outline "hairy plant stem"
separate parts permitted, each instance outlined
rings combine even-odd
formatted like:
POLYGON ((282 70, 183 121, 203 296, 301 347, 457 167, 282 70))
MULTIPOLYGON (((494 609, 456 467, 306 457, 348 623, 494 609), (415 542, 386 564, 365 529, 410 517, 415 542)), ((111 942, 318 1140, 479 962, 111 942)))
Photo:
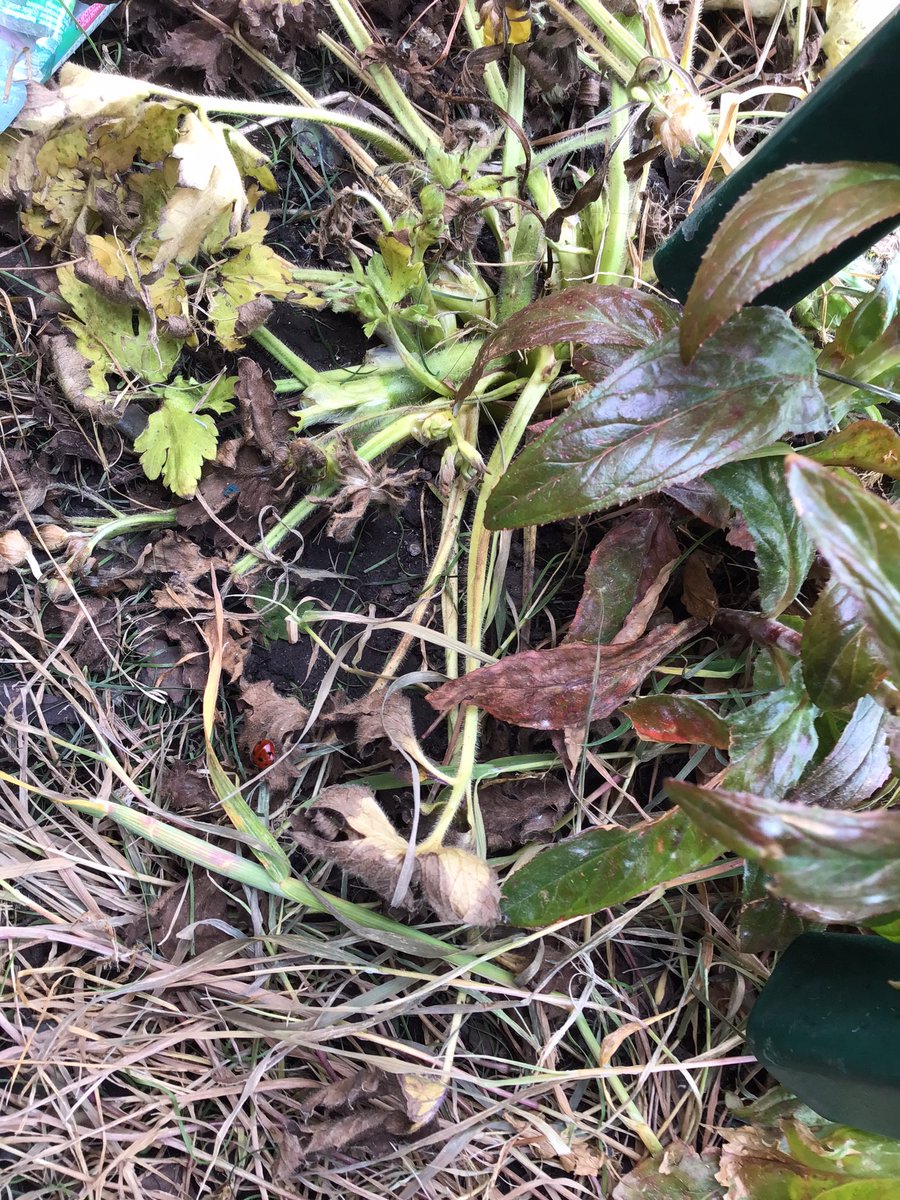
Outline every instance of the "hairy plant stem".
MULTIPOLYGON (((532 374, 514 405, 487 465, 473 516, 467 563, 466 599, 466 645, 478 651, 481 647, 487 602, 490 591, 489 564, 494 536, 485 526, 486 507, 491 494, 515 453, 535 410, 552 382, 558 369, 552 348, 544 347, 534 353, 532 374)), ((463 711, 460 739, 455 765, 455 780, 436 824, 419 849, 421 853, 438 850, 462 806, 470 798, 480 721, 478 708, 467 705, 463 711)), ((480 665, 476 658, 469 656, 466 661, 467 671, 480 665)))

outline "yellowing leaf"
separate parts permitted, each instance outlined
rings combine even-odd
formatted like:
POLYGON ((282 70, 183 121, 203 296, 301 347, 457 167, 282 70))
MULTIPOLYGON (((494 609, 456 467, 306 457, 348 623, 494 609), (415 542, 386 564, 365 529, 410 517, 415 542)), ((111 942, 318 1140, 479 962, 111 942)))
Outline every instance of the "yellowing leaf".
POLYGON ((107 375, 138 376, 145 382, 163 382, 170 375, 181 350, 181 341, 163 335, 153 336, 151 319, 144 311, 110 301, 93 288, 77 279, 73 266, 66 266, 58 269, 60 294, 73 310, 74 316, 61 319, 74 335, 76 347, 87 363, 92 385, 89 398, 108 400, 108 391, 105 381, 107 375))
POLYGON ((149 419, 147 427, 134 442, 135 448, 141 455, 141 464, 148 478, 155 479, 161 476, 165 485, 176 494, 185 497, 192 497, 200 478, 204 460, 215 457, 217 445, 217 431, 213 418, 199 410, 212 408, 218 411, 231 407, 227 402, 220 386, 197 385, 180 379, 164 390, 162 406, 149 419))
POLYGON ((181 137, 172 150, 172 157, 178 161, 178 185, 163 209, 157 234, 161 244, 153 264, 158 267, 172 260, 183 262, 194 258, 213 227, 223 215, 227 217, 229 233, 239 231, 248 205, 240 170, 231 152, 222 126, 209 120, 202 114, 188 112, 183 119, 181 137))
POLYGON ((309 293, 305 293, 294 282, 294 268, 267 245, 257 242, 247 246, 221 266, 216 275, 216 283, 211 287, 208 304, 208 314, 217 338, 226 349, 233 350, 239 349, 247 333, 253 328, 253 309, 247 308, 263 297, 282 300, 293 294, 307 307, 321 307, 323 301, 309 293))
POLYGON ((467 851, 452 847, 442 847, 435 852, 423 854, 419 859, 423 893, 440 920, 471 925, 492 925, 499 920, 500 889, 495 874, 484 860, 467 851))

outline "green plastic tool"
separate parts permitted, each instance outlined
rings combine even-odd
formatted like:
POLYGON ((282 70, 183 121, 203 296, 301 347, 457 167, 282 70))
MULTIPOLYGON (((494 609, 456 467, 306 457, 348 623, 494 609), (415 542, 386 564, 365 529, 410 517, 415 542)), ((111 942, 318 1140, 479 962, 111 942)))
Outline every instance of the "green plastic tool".
POLYGON ((894 1138, 900 1138, 900 946, 880 937, 832 933, 805 933, 793 942, 781 958, 752 1011, 747 1032, 749 1049, 775 1078, 819 1114, 834 1122, 894 1138))
MULTIPOLYGON (((653 257, 659 282, 682 302, 686 299, 701 259, 723 217, 752 186, 771 172, 792 164, 847 160, 900 164, 900 10, 899 6, 813 92, 682 224, 653 257)), ((759 296, 756 303, 790 307, 855 259, 899 222, 895 219, 876 226, 759 296)))

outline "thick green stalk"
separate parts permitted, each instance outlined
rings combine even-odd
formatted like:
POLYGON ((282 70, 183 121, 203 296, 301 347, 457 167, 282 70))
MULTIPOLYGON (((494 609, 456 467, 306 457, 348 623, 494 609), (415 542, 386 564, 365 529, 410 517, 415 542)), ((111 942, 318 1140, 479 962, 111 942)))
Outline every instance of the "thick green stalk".
MULTIPOLYGON (((487 600, 490 590, 488 567, 494 535, 485 526, 485 514, 490 495, 512 459, 536 408, 544 396, 558 368, 552 348, 544 347, 536 352, 533 371, 511 412, 489 460, 479 493, 472 524, 467 566, 466 611, 466 644, 472 649, 481 650, 487 600)), ((456 764, 455 780, 438 821, 418 852, 423 853, 438 849, 470 792, 476 756, 479 727, 479 710, 473 706, 465 706, 456 764)), ((466 661, 466 670, 476 669, 481 663, 471 655, 466 661)))
POLYGON ((320 373, 292 350, 279 338, 264 326, 253 332, 252 336, 254 341, 293 376, 300 383, 304 389, 312 386, 317 380, 320 373))
POLYGON ((622 285, 622 273, 626 258, 626 246, 631 208, 630 190, 625 170, 625 163, 630 154, 628 105, 625 91, 621 84, 613 81, 611 88, 610 144, 616 147, 609 160, 607 180, 608 218, 601 251, 597 264, 596 283, 603 285, 622 285))

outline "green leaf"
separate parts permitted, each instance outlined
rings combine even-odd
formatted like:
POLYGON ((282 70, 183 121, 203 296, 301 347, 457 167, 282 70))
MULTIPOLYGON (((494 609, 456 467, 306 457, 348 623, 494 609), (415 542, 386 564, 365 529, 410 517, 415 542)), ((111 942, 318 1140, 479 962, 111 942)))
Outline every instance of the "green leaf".
POLYGON ((880 704, 869 696, 858 700, 853 714, 832 750, 790 794, 789 799, 794 802, 851 809, 869 797, 888 780, 891 770, 888 743, 889 734, 896 726, 896 722, 880 704))
POLYGON ((541 852, 521 869, 508 877, 503 886, 503 909, 507 920, 519 926, 536 927, 623 903, 656 886, 700 868, 716 859, 721 847, 674 809, 660 818, 629 828, 596 828, 541 852))
POLYGON ((803 629, 801 648, 801 660, 805 684, 812 700, 822 709, 843 708, 868 693, 885 677, 886 671, 878 656, 870 635, 862 620, 860 603, 843 584, 832 581, 819 597, 803 629))
POLYGON ((540 299, 513 315, 484 343, 472 368, 457 391, 459 401, 467 396, 493 360, 515 352, 524 352, 543 346, 569 342, 586 348, 575 355, 573 362, 588 380, 599 379, 618 366, 637 350, 652 345, 677 326, 677 309, 668 302, 630 288, 582 284, 540 299))
POLYGON ((715 1177, 718 1165, 717 1154, 710 1150, 701 1155, 686 1145, 676 1143, 666 1149, 662 1157, 645 1160, 620 1180, 612 1194, 612 1200, 721 1200, 726 1193, 715 1177))
POLYGON ((741 313, 705 345, 690 367, 680 361, 676 333, 669 334, 655 345, 632 356, 617 372, 571 405, 536 442, 526 448, 497 485, 488 503, 487 518, 490 528, 505 528, 546 522, 611 507, 671 485, 683 483, 731 461, 763 449, 789 430, 796 433, 827 428, 831 422, 816 381, 814 356, 809 345, 779 310, 758 308, 741 313))
POLYGON ((700 265, 685 306, 681 330, 681 348, 685 361, 689 361, 703 342, 744 305, 749 303, 772 285, 792 275, 866 229, 900 212, 900 167, 895 165, 836 162, 824 164, 792 165, 771 173, 758 183, 732 208, 716 231, 700 265))
POLYGON ((219 412, 229 411, 228 392, 234 393, 234 379, 224 378, 211 385, 202 385, 180 378, 163 391, 162 406, 149 417, 147 426, 134 443, 145 473, 150 480, 162 477, 164 484, 177 495, 188 498, 194 495, 204 461, 215 457, 218 437, 214 419, 200 412, 206 408, 219 412))
POLYGON ((795 668, 790 682, 728 718, 731 741, 731 762, 723 781, 727 788, 745 791, 763 791, 767 794, 784 795, 799 779, 815 753, 818 742, 815 724, 819 711, 806 694, 799 669, 795 668))
POLYGON ((833 576, 859 604, 862 618, 880 650, 887 673, 896 682, 900 682, 900 517, 892 506, 861 486, 795 454, 788 459, 788 484, 795 505, 814 542, 830 566, 833 576))
POLYGON ((642 697, 629 704, 624 711, 631 721, 639 737, 646 741, 678 744, 707 745, 725 749, 731 744, 728 723, 695 697, 663 694, 642 697))
POLYGON ((878 472, 900 480, 900 434, 883 422, 872 420, 857 420, 839 431, 831 434, 821 442, 798 451, 804 456, 825 465, 854 467, 859 470, 878 472))
POLYGON ((706 479, 742 514, 752 536, 759 569, 760 607, 766 615, 776 617, 795 599, 808 574, 814 553, 810 540, 791 503, 784 475, 784 461, 779 458, 759 458, 733 463, 707 474, 706 479))
POLYGON ((671 797, 706 834, 743 856, 758 863, 772 877, 774 894, 790 901, 803 916, 827 922, 865 924, 871 918, 900 909, 900 811, 846 812, 773 800, 746 792, 716 790, 671 780, 665 785, 671 797))

